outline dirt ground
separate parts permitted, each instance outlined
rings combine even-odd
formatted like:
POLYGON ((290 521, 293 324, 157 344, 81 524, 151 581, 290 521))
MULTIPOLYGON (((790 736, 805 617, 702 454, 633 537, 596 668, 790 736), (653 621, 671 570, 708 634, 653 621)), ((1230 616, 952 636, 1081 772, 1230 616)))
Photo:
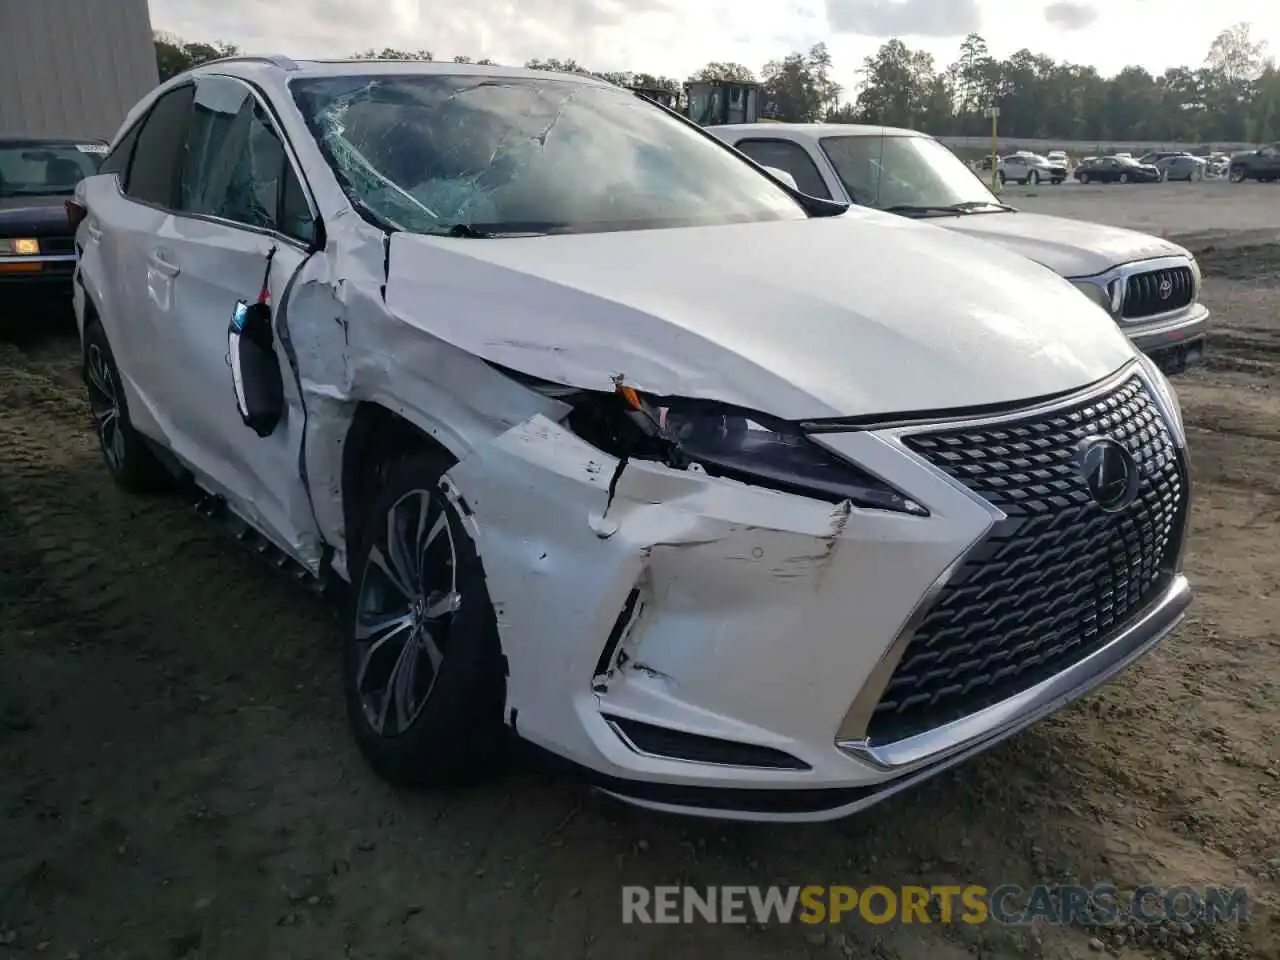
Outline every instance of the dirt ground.
MULTIPOLYGON (((1200 243, 1215 315, 1208 365, 1180 379, 1196 486, 1188 569, 1198 594, 1187 623, 1164 645, 1115 682, 967 765, 863 815, 824 826, 737 826, 632 811, 524 762, 502 781, 464 794, 399 794, 377 781, 363 766, 345 729, 333 606, 315 599, 222 536, 179 499, 134 500, 111 486, 89 434, 73 341, 68 335, 0 342, 0 958, 600 958, 1280 957, 1280 246, 1245 246, 1224 228, 1200 243), (1246 885, 1256 899, 1244 927, 1095 930, 993 926, 871 925, 859 920, 821 931, 797 925, 634 927, 621 924, 620 885, 1111 882, 1246 885)), ((1115 221, 1151 218, 1154 192, 1125 208, 1117 191, 1079 189, 1073 215, 1115 221)), ((1221 211, 1172 217, 1162 232, 1201 233, 1222 223, 1237 230, 1262 229, 1243 198, 1239 222, 1221 211)), ((1016 201, 1027 209, 1063 205, 1044 189, 1016 201)))

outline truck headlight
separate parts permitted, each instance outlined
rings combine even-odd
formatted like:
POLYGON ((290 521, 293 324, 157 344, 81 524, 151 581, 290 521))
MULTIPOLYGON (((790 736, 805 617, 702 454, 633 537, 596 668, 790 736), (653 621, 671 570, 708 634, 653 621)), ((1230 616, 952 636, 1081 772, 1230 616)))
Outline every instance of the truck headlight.
POLYGON ((40 251, 39 241, 35 238, 0 238, 0 255, 32 256, 39 255, 40 251))

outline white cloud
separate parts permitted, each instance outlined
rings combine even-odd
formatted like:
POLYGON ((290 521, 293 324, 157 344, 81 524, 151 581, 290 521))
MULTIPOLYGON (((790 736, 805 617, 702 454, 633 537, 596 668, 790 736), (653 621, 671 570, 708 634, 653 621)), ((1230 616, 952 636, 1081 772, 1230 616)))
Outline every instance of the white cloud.
POLYGON ((998 57, 1024 46, 1059 60, 1093 64, 1108 74, 1134 62, 1158 73, 1171 65, 1199 65, 1216 33, 1238 20, 1253 21, 1255 35, 1280 53, 1280 5, 1244 0, 1218 0, 1208 9, 1202 0, 1112 0, 1092 6, 1097 18, 1080 28, 1080 17, 1048 14, 1051 9, 1091 7, 1077 0, 1033 3, 1031 11, 1005 0, 542 0, 172 0, 151 0, 153 26, 192 40, 229 40, 250 51, 306 56, 340 56, 368 48, 428 49, 444 60, 460 53, 517 65, 532 57, 572 58, 597 70, 633 69, 684 77, 710 60, 738 61, 757 69, 766 61, 825 40, 834 54, 837 81, 852 89, 862 60, 889 36, 901 36, 908 45, 930 51, 941 66, 953 60, 962 36, 972 28, 983 34, 998 57))
POLYGON ((1044 13, 1045 18, 1048 22, 1065 30, 1082 30, 1098 20, 1099 10, 1091 3, 1072 0, 1058 0, 1046 6, 1044 13))
POLYGON ((832 31, 875 37, 917 36, 922 37, 956 37, 980 30, 982 23, 981 0, 826 0, 828 18, 832 31))

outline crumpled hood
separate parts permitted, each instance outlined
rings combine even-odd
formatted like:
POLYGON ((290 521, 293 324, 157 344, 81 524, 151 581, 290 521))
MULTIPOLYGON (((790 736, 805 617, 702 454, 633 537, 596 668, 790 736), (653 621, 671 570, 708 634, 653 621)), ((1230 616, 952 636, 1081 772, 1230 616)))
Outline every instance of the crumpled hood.
POLYGON ((1190 256, 1184 248, 1150 234, 1083 221, 1021 212, 975 214, 933 219, 933 223, 967 235, 994 242, 1046 266, 1064 277, 1084 277, 1094 275, 1124 263, 1164 256, 1190 256))
POLYGON ((402 320, 491 362, 556 382, 597 390, 613 390, 614 376, 654 394, 716 399, 790 419, 932 410, 1016 401, 1071 389, 1104 377, 1133 357, 1133 349, 1108 316, 1069 285, 1028 260, 925 224, 878 212, 854 210, 837 218, 517 239, 457 239, 396 233, 391 236, 385 303, 402 320))

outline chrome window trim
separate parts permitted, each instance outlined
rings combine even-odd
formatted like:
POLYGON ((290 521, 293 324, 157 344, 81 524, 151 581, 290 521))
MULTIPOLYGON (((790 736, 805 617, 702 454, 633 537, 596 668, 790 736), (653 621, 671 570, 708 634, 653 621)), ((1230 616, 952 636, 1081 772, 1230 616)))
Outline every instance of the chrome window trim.
POLYGON ((1030 722, 1027 716, 1041 717, 1113 675, 1152 646, 1177 625, 1191 597, 1190 586, 1181 572, 1185 537, 1175 565, 1175 576, 1165 593, 1127 625, 1112 641, 1059 673, 997 703, 948 724, 894 742, 874 744, 866 734, 872 715, 918 628, 956 571, 984 544, 991 527, 1008 515, 905 445, 904 439, 914 434, 982 428, 1028 419, 1108 394, 1137 374, 1143 381, 1171 436, 1176 433, 1150 373, 1136 357, 1110 376, 1069 394, 1013 411, 974 417, 959 417, 890 427, 876 432, 877 437, 894 446, 935 477, 961 491, 989 512, 992 524, 938 576, 919 600, 897 635, 868 676, 836 731, 835 744, 842 752, 877 769, 898 774, 929 764, 1030 722))
POLYGON ((1109 304, 1112 317, 1124 328, 1156 323, 1176 317, 1197 303, 1200 295, 1202 281, 1192 256, 1173 255, 1130 262, 1116 266, 1095 275, 1068 278, 1071 283, 1078 285, 1089 283, 1099 288, 1109 304), (1180 267, 1189 268, 1193 276, 1193 296, 1189 303, 1169 311, 1138 318, 1124 318, 1122 314, 1127 283, 1130 277, 1159 270, 1180 267))

